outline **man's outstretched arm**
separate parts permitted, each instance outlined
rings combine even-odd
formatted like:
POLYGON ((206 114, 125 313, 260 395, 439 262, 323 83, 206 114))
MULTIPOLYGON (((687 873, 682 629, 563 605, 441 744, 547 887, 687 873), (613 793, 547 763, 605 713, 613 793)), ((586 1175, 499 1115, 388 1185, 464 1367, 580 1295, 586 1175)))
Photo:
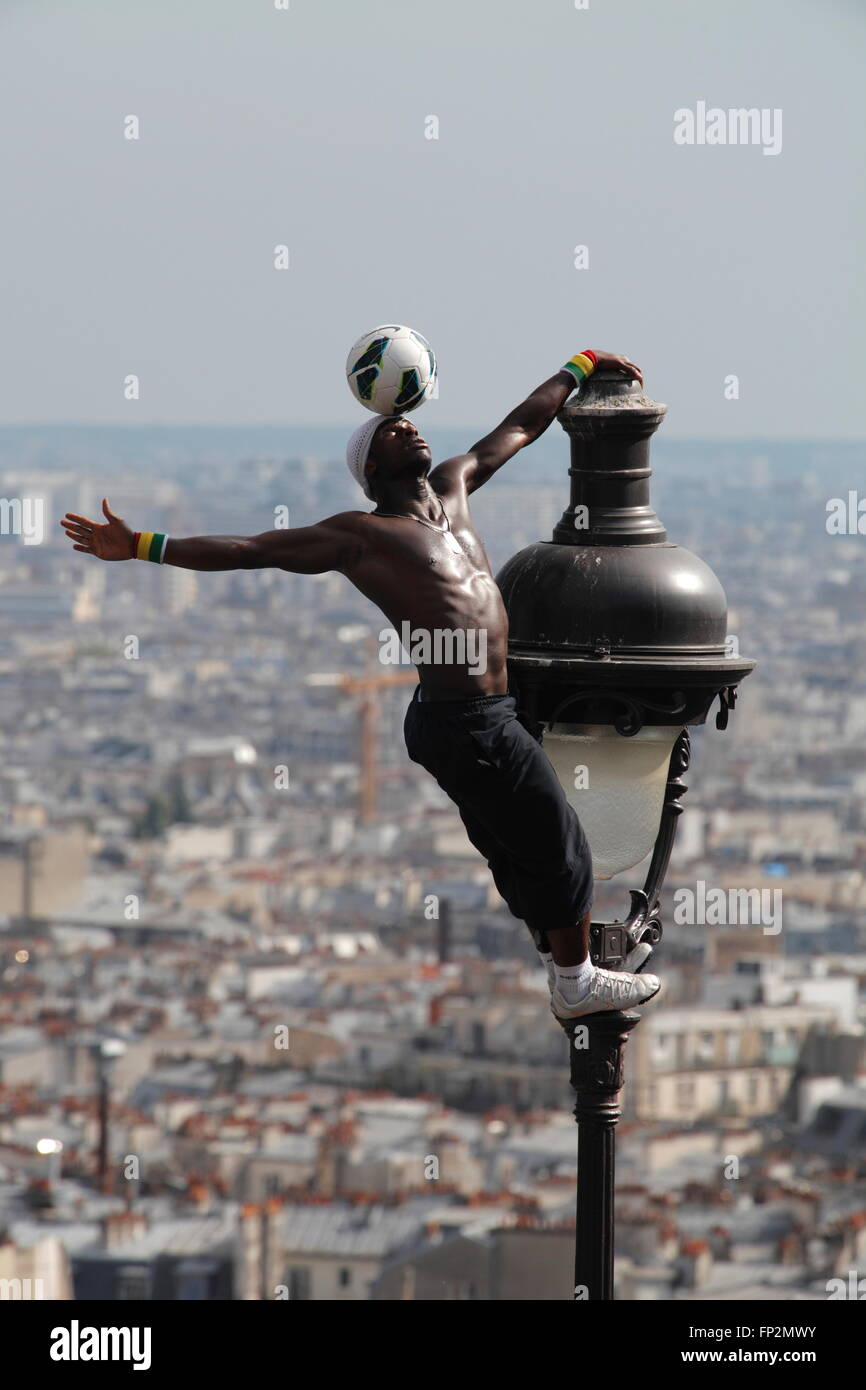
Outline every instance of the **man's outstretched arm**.
MULTIPOLYGON (((162 551, 162 563, 200 571, 214 571, 274 567, 297 573, 314 574, 343 569, 357 557, 360 544, 350 525, 348 514, 341 514, 311 526, 273 530, 253 536, 207 536, 183 538, 169 536, 162 551)), ((101 505, 107 523, 97 523, 69 512, 60 523, 73 543, 73 548, 111 562, 136 558, 135 533, 110 507, 106 498, 101 505)))
MULTIPOLYGON (((506 462, 521 449, 544 433, 577 385, 576 377, 572 372, 562 369, 538 387, 491 432, 472 446, 468 452, 445 461, 431 473, 431 480, 439 478, 449 483, 462 480, 467 492, 472 492, 482 485, 506 462)), ((627 358, 595 349, 596 370, 618 371, 643 383, 641 369, 627 358)))

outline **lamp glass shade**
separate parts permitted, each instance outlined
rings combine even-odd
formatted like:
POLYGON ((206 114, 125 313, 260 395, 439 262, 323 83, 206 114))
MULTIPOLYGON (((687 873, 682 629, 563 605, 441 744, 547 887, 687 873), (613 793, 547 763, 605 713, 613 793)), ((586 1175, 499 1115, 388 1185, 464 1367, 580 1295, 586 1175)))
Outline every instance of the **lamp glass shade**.
POLYGON ((627 738, 608 725, 555 725, 543 734, 543 746, 572 807, 577 812, 593 854, 593 878, 604 881, 639 863, 652 851, 659 829, 670 757, 681 728, 677 726, 646 726, 627 738))

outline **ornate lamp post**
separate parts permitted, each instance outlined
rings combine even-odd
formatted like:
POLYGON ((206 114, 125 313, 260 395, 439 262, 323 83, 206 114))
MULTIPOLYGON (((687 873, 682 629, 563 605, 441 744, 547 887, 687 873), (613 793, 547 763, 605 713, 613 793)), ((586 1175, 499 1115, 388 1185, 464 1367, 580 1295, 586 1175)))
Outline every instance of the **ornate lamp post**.
MULTIPOLYGON (((735 703, 737 685, 756 664, 728 651, 726 594, 712 570, 694 554, 671 543, 649 500, 649 441, 667 411, 620 375, 598 372, 587 379, 557 417, 571 440, 571 499, 549 542, 535 542, 510 559, 496 577, 510 618, 509 679, 524 720, 538 733, 589 839, 597 879, 609 879, 652 855, 643 888, 630 890, 630 908, 624 919, 591 925, 591 957, 596 964, 615 970, 638 941, 658 942, 662 933, 658 900, 671 854, 690 755, 689 727, 704 723, 715 700, 720 701, 715 724, 722 730, 735 703)), ((640 1015, 615 1012, 591 1016, 568 1029, 579 1136, 575 1297, 596 1300, 613 1297, 614 1128, 618 1120, 624 1045, 640 1015)))

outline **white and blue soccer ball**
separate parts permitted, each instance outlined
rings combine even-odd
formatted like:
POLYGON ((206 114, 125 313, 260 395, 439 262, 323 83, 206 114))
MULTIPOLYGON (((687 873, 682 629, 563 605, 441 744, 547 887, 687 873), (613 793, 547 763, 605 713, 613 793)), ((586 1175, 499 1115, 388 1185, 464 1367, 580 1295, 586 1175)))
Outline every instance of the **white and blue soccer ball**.
POLYGON ((347 381, 357 401, 372 412, 387 416, 404 414, 417 408, 427 400, 435 389, 437 368, 433 350, 423 336, 407 326, 390 324, 378 326, 358 339, 349 353, 346 366, 347 381))

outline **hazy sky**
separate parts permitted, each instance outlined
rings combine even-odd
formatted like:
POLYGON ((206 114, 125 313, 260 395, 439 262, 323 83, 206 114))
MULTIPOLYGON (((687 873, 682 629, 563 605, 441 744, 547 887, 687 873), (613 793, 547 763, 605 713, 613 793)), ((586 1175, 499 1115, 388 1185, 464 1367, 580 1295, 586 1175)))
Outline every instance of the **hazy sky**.
POLYGON ((290 0, 287 12, 264 0, 0 0, 0 107, 2 145, 0 421, 6 422, 265 422, 353 424, 365 417, 344 384, 344 358, 354 338, 381 322, 407 322, 431 339, 440 361, 440 396, 423 408, 428 426, 492 425, 572 353, 588 345, 624 353, 644 367, 648 392, 669 405, 669 436, 864 437, 864 192, 866 8, 861 0, 591 0, 583 11, 570 0, 290 0), (781 110, 781 152, 765 155, 762 144, 676 144, 674 111, 711 107, 781 110), (140 377, 140 400, 124 400, 124 377, 140 377), (273 269, 274 246, 289 247, 290 269, 273 269), (589 269, 574 269, 575 246, 589 247, 589 269), (141 121, 138 141, 123 138, 128 115, 141 121), (739 399, 724 398, 729 373, 739 380, 739 399), (439 139, 424 138, 430 115, 439 119, 439 139))

